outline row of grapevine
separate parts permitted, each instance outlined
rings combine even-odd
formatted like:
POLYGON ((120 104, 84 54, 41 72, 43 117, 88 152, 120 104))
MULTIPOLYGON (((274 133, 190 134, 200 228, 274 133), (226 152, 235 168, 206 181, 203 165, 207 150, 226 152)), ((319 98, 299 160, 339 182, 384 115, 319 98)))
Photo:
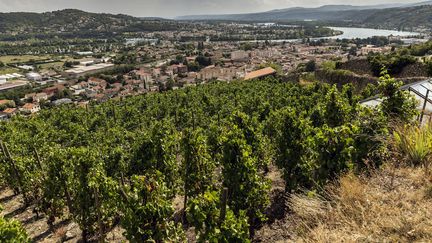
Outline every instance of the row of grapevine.
POLYGON ((287 191, 305 188, 317 189, 343 171, 365 168, 364 159, 379 151, 381 144, 373 137, 386 134, 388 117, 385 112, 360 107, 350 85, 340 91, 323 83, 305 86, 269 79, 260 81, 225 83, 216 83, 159 94, 151 94, 98 104, 92 104, 85 108, 67 106, 46 110, 31 118, 17 117, 0 125, 0 183, 23 195, 27 205, 36 204, 37 213, 48 215, 51 226, 59 216, 69 216, 81 226, 83 240, 100 239, 119 222, 125 230, 125 235, 131 242, 156 241, 185 241, 185 228, 194 226, 199 241, 248 242, 255 224, 266 221, 265 211, 269 204, 270 182, 267 178, 268 166, 273 162, 283 171, 287 191), (181 208, 174 208, 173 201, 180 197, 184 200, 181 208), (181 212, 181 221, 174 215, 181 212))

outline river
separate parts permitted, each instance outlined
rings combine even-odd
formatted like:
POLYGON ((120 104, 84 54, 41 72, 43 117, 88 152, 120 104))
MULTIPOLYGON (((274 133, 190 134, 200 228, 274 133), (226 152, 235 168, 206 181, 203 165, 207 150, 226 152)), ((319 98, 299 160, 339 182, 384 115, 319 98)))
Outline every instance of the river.
POLYGON ((385 36, 387 37, 392 35, 395 36, 407 37, 412 36, 417 36, 421 34, 419 33, 390 30, 376 29, 362 28, 340 27, 327 27, 334 30, 341 31, 344 33, 341 35, 328 37, 324 37, 324 38, 333 39, 354 39, 358 38, 362 39, 369 38, 375 36, 385 36))
MULTIPOLYGON (((412 36, 417 36, 421 35, 421 33, 390 30, 378 29, 363 28, 345 27, 327 27, 335 30, 344 32, 342 33, 344 34, 333 36, 313 38, 309 38, 312 40, 331 39, 358 39, 356 38, 364 39, 369 38, 375 36, 385 36, 387 37, 392 35, 395 36, 399 36, 403 37, 408 38, 412 36)), ((277 39, 275 40, 267 40, 273 42, 289 42, 293 43, 302 41, 302 39, 277 39)), ((241 43, 248 42, 264 42, 265 40, 252 40, 248 41, 240 41, 241 43)))

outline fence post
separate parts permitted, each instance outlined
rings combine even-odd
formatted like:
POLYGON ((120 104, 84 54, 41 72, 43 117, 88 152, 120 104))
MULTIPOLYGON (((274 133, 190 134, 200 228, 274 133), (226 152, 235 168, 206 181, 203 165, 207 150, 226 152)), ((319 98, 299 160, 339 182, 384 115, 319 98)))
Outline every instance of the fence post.
POLYGON ((426 93, 426 95, 423 106, 420 118, 420 125, 422 124, 424 115, 428 100, 428 98, 430 90, 428 89, 426 93))

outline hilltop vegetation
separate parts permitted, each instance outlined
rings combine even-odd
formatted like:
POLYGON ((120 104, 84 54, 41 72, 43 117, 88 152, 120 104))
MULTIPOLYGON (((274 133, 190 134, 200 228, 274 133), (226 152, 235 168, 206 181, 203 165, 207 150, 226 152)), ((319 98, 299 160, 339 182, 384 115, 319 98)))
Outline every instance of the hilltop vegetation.
POLYGON ((358 15, 361 16, 362 14, 366 17, 362 18, 358 17, 358 21, 368 26, 377 27, 386 29, 391 28, 391 29, 396 28, 399 30, 409 30, 415 27, 419 27, 432 28, 432 23, 431 19, 432 13, 432 5, 425 5, 423 6, 419 6, 407 8, 396 8, 373 11, 369 14, 363 12, 358 15))

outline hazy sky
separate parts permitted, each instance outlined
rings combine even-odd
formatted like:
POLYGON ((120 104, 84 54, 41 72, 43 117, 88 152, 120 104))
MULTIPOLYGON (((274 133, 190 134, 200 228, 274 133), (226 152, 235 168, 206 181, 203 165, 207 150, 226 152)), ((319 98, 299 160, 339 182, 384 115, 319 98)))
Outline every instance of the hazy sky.
POLYGON ((12 12, 16 11, 39 12, 49 11, 67 8, 74 8, 94 12, 122 13, 137 16, 152 16, 171 17, 192 14, 208 14, 231 13, 237 13, 256 12, 280 8, 284 8, 300 6, 313 7, 328 4, 343 4, 362 5, 401 2, 407 3, 414 2, 419 2, 422 0, 363 0, 359 1, 347 0, 0 0, 0 12, 12 12))

